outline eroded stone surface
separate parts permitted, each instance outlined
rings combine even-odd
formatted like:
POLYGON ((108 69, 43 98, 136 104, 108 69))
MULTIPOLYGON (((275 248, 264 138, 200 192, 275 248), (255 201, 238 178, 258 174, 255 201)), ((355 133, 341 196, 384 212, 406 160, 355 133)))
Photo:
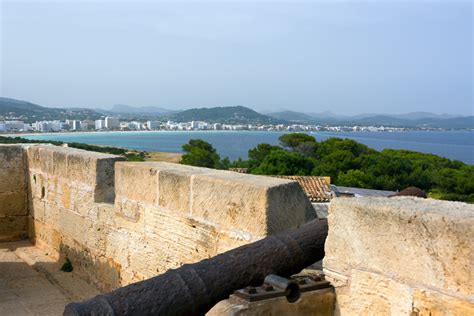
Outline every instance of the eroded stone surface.
POLYGON ((469 204, 401 197, 392 199, 384 198, 339 198, 332 201, 329 213, 329 232, 325 248, 324 268, 328 279, 332 279, 336 289, 339 312, 343 315, 369 313, 399 315, 419 311, 422 315, 429 312, 442 314, 439 304, 446 306, 452 315, 460 314, 454 310, 461 307, 464 313, 472 310, 474 302, 474 221, 474 206, 469 204), (434 303, 433 297, 439 297, 442 303, 434 303), (422 297, 419 293, 427 294, 422 297))

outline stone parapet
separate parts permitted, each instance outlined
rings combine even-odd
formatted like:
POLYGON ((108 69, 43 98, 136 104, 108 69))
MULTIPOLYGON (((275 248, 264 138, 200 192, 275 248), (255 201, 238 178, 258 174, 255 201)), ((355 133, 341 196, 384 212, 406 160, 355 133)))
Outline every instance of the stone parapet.
POLYGON ((265 236, 302 224, 315 217, 311 204, 296 182, 260 176, 243 175, 232 172, 187 166, 164 162, 146 163, 118 162, 116 166, 115 180, 116 188, 114 227, 127 227, 127 230, 115 229, 111 232, 114 244, 118 244, 122 240, 131 244, 117 248, 112 246, 106 248, 114 250, 109 255, 117 258, 124 270, 123 277, 130 281, 140 278, 147 278, 183 264, 196 262, 244 244, 258 240, 265 236), (137 258, 147 257, 147 262, 140 262, 137 258))
POLYGON ((297 183, 285 180, 167 163, 136 163, 122 162, 122 157, 63 147, 42 145, 17 145, 0 147, 2 166, 0 173, 0 197, 8 194, 8 199, 0 202, 0 236, 8 231, 7 239, 24 238, 28 237, 52 257, 61 260, 68 258, 79 275, 105 290, 111 289, 156 275, 186 263, 193 263, 266 236, 301 224, 315 217, 312 207, 297 183))
POLYGON ((366 314, 403 315, 463 315, 474 314, 474 208, 471 204, 405 197, 391 198, 337 198, 332 201, 329 212, 329 233, 325 245, 324 272, 336 288, 338 313, 342 315, 366 314))
POLYGON ((149 205, 171 210, 204 222, 219 226, 221 230, 231 231, 237 228, 256 237, 260 237, 275 233, 301 224, 315 218, 314 211, 297 182, 270 177, 242 174, 226 171, 180 165, 166 162, 142 163, 121 162, 116 165, 117 202, 133 200, 149 205))

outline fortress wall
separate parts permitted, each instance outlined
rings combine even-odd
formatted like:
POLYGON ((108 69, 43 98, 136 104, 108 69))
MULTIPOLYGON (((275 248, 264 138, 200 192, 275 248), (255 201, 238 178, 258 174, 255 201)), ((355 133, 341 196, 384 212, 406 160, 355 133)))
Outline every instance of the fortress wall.
POLYGON ((66 257, 71 261, 75 272, 104 289, 108 290, 162 273, 169 269, 211 257, 222 252, 259 239, 265 236, 303 223, 315 217, 312 207, 297 183, 286 180, 166 163, 138 163, 120 162, 120 157, 67 148, 45 145, 27 147, 29 223, 29 237, 52 256, 62 260, 66 257))
POLYGON ((116 178, 115 223, 110 233, 110 246, 107 246, 108 256, 116 258, 123 269, 122 277, 127 283, 162 273, 171 268, 177 268, 183 264, 200 261, 241 245, 258 240, 265 236, 296 226, 314 218, 314 212, 310 203, 296 182, 267 177, 240 174, 232 172, 186 166, 163 162, 145 163, 120 162, 116 164, 116 178))
POLYGON ((0 241, 13 241, 27 238, 27 203, 26 184, 25 159, 23 149, 21 145, 0 145, 0 241))
POLYGON ((118 285, 118 273, 112 260, 105 258, 105 250, 103 246, 107 232, 103 218, 107 218, 113 215, 114 187, 114 163, 124 159, 121 157, 91 152, 77 149, 47 145, 29 146, 27 152, 28 183, 29 229, 28 233, 31 240, 46 251, 51 256, 61 260, 68 257, 73 264, 75 271, 91 281, 108 284, 118 285), (110 279, 105 281, 99 279, 110 279))
POLYGON ((325 247, 324 269, 326 276, 336 288, 337 302, 337 312, 341 315, 359 315, 363 314, 392 315, 474 315, 474 205, 470 204, 401 197, 392 199, 384 198, 339 198, 332 201, 329 213, 329 233, 325 247))

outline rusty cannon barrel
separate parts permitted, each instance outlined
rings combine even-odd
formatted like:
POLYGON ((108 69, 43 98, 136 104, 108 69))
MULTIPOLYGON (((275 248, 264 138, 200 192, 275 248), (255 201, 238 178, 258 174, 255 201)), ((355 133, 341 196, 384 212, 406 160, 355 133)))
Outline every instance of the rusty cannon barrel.
POLYGON ((97 296, 84 302, 67 304, 63 315, 203 315, 218 302, 226 298, 236 290, 250 285, 255 286, 260 285, 268 274, 275 274, 286 277, 296 273, 324 257, 324 244, 328 231, 327 220, 316 220, 293 230, 280 234, 269 236, 259 241, 233 249, 209 259, 204 260, 194 264, 187 264, 177 269, 172 269, 161 275, 123 287, 106 294, 97 296))

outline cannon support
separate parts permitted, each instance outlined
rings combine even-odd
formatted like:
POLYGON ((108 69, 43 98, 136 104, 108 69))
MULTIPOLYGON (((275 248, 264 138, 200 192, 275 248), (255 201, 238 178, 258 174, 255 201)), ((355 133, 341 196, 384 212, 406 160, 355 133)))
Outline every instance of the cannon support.
POLYGON ((280 234, 267 237, 254 243, 242 246, 194 264, 187 264, 177 269, 170 270, 161 275, 120 288, 107 294, 97 296, 85 302, 68 304, 64 312, 66 316, 75 315, 203 315, 218 302, 227 298, 233 291, 250 285, 256 286, 262 283, 266 275, 273 274, 287 276, 296 273, 324 257, 324 244, 328 231, 327 220, 316 220, 293 230, 280 234))

